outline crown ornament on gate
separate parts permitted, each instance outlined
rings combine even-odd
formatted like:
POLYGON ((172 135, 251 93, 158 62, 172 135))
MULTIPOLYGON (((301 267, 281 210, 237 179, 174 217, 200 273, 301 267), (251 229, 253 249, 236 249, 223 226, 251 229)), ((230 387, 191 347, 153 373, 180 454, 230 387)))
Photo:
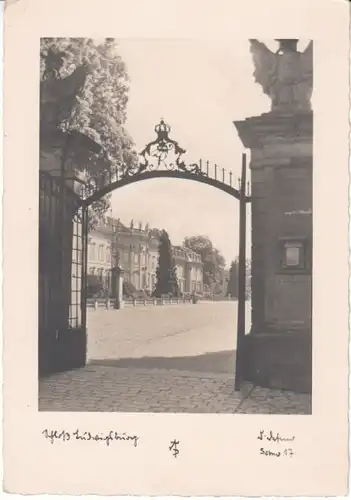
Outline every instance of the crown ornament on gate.
POLYGON ((160 123, 155 126, 155 129, 154 129, 159 139, 163 140, 163 139, 167 140, 168 139, 168 135, 171 129, 171 127, 164 122, 163 118, 162 117, 160 123))
POLYGON ((182 158, 182 157, 187 151, 178 145, 178 143, 169 137, 171 127, 161 118, 160 122, 154 128, 157 136, 155 140, 147 144, 143 150, 139 155, 141 159, 137 173, 142 173, 146 171, 165 170, 173 171, 177 170, 182 172, 200 175, 206 175, 197 163, 186 164, 182 158))

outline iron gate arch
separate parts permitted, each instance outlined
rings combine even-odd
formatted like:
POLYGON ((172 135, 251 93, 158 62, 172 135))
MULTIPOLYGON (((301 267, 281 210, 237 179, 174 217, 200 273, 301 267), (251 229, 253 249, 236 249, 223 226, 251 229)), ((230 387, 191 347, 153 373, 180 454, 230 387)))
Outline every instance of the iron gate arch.
MULTIPOLYGON (((246 155, 242 154, 241 175, 238 188, 234 187, 233 174, 217 167, 210 171, 209 162, 186 164, 182 156, 187 152, 169 137, 170 128, 162 119, 155 129, 158 138, 148 144, 140 154, 140 162, 132 167, 118 166, 109 170, 102 184, 100 175, 90 177, 89 181, 81 187, 80 196, 66 186, 63 179, 54 178, 44 173, 40 173, 40 213, 45 211, 47 198, 54 201, 57 205, 62 204, 61 209, 57 209, 57 225, 51 226, 51 234, 56 234, 54 244, 55 252, 60 254, 60 267, 52 270, 52 282, 46 285, 49 289, 49 295, 45 291, 45 284, 40 283, 39 287, 45 297, 49 296, 49 307, 44 305, 44 311, 55 311, 44 324, 44 329, 39 334, 39 372, 43 374, 82 367, 86 362, 86 343, 87 339, 86 316, 87 247, 88 235, 88 209, 91 204, 116 189, 144 180, 158 178, 175 178, 200 182, 221 190, 239 201, 240 218, 239 229, 239 287, 237 329, 236 389, 240 387, 242 370, 241 365, 243 339, 245 332, 246 206, 252 199, 247 193, 246 172, 246 155), (52 300, 53 282, 61 292, 61 298, 52 300), (69 304, 65 303, 63 297, 68 295, 64 287, 69 288, 69 304), (50 190, 44 189, 45 185, 50 185, 50 190), (70 272, 67 267, 69 261, 71 266, 70 272), (67 279, 63 279, 66 270, 67 279)), ((40 234, 42 245, 50 247, 49 240, 45 241, 45 230, 41 227, 40 234)))

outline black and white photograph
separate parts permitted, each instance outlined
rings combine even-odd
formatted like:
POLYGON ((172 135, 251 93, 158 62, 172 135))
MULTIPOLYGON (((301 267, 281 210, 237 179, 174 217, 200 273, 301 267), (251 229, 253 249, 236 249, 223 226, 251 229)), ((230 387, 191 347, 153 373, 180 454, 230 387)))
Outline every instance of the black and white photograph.
POLYGON ((237 40, 78 38, 40 38, 40 102, 38 334, 39 411, 52 412, 118 412, 312 415, 312 393, 313 107, 313 39, 244 39, 237 40))
POLYGON ((90 0, 24 0, 6 3, 4 27, 3 324, 3 443, 5 492, 26 495, 229 497, 347 496, 349 472, 348 428, 349 360, 349 176, 349 13, 346 3, 327 0, 244 2, 197 0, 101 0, 97 3, 90 0))

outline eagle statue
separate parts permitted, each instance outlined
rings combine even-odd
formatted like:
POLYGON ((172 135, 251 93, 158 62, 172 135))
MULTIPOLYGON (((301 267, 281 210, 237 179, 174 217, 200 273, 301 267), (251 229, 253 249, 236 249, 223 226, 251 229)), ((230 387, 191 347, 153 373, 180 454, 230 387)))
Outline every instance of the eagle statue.
POLYGON ((311 40, 303 53, 297 50, 297 39, 281 39, 277 40, 280 45, 278 51, 274 53, 263 43, 255 39, 250 39, 250 50, 252 54, 255 70, 253 75, 256 82, 261 85, 264 93, 270 97, 272 103, 271 110, 284 112, 299 111, 307 111, 311 110, 311 100, 313 88, 313 43, 311 40))
POLYGON ((58 61, 57 65, 51 64, 46 68, 45 77, 40 84, 40 120, 41 128, 47 132, 58 129, 61 123, 68 119, 71 115, 77 101, 77 97, 81 92, 85 86, 86 80, 91 68, 89 64, 85 61, 70 74, 66 78, 61 78, 59 74, 60 65, 62 64, 64 53, 59 53, 54 62, 58 61))

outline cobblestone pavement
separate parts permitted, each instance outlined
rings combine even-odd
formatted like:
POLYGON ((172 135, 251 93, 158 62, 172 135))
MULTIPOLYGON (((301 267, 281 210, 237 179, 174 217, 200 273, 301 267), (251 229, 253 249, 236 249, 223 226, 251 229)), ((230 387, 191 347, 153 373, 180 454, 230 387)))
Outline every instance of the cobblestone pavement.
POLYGON ((250 392, 247 398, 244 398, 241 403, 237 408, 235 413, 250 414, 292 414, 308 415, 312 413, 312 406, 311 395, 305 394, 300 394, 289 391, 276 390, 257 387, 254 387, 250 392))
POLYGON ((88 313, 88 363, 85 368, 51 376, 39 382, 39 409, 45 411, 91 411, 225 413, 311 413, 309 396, 257 388, 251 390, 247 383, 239 393, 234 391, 235 348, 236 340, 236 303, 231 302, 190 305, 150 306, 113 311, 100 310, 88 313))
POLYGON ((232 379, 203 374, 172 370, 144 370, 133 368, 122 368, 89 365, 83 369, 53 376, 41 382, 40 387, 40 410, 92 411, 157 412, 210 412, 234 412, 242 399, 240 393, 234 393, 234 383, 232 379))
POLYGON ((244 384, 240 392, 234 392, 234 378, 225 375, 171 370, 124 368, 108 366, 89 365, 82 369, 51 376, 41 381, 39 388, 39 410, 44 411, 94 411, 99 412, 110 411, 133 412, 216 413, 256 413, 307 414, 311 413, 310 397, 289 392, 256 388, 252 390, 249 384, 244 384))

